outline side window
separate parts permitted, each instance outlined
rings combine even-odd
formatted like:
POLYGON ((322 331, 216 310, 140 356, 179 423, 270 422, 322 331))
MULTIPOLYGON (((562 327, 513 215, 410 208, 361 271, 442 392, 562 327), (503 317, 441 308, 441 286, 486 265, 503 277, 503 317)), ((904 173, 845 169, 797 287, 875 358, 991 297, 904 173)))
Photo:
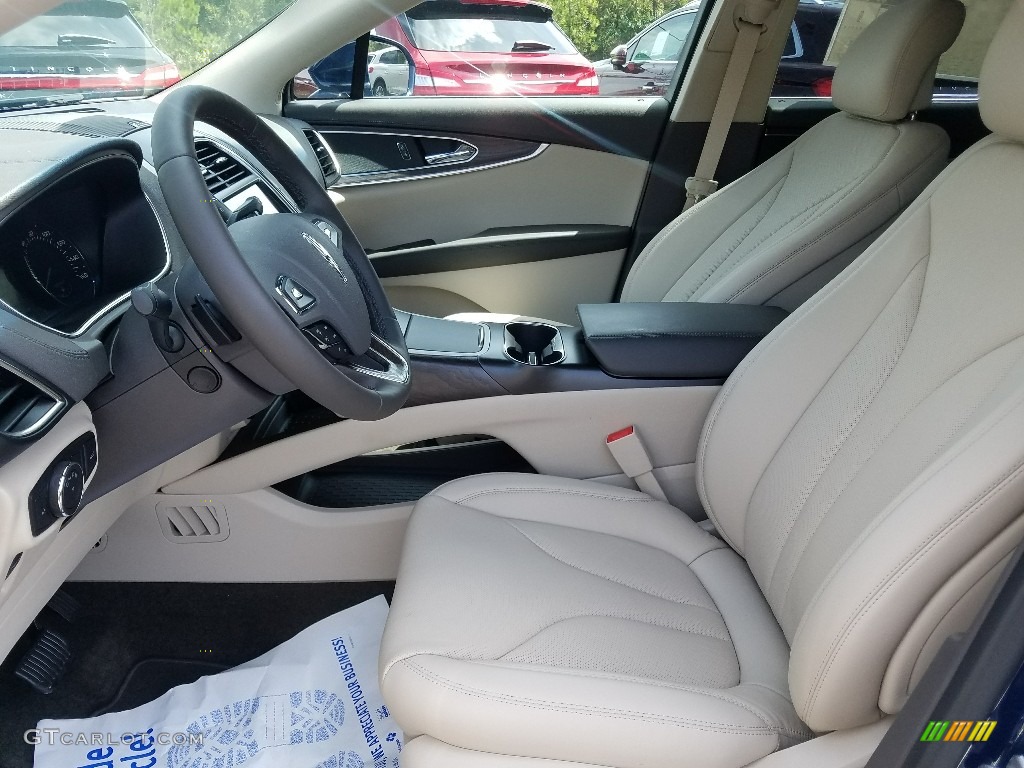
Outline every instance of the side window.
MULTIPOLYGON (((906 0, 802 0, 799 4, 790 37, 780 64, 772 96, 786 98, 831 97, 832 78, 837 65, 850 45, 865 28, 887 8, 906 0)), ((976 98, 978 76, 987 48, 1013 0, 966 0, 967 16, 963 31, 949 51, 940 60, 934 91, 937 100, 976 98)))
MULTIPOLYGON (((427 0, 373 29, 366 78, 361 91, 361 97, 436 96, 535 96, 664 95, 697 15, 699 0, 691 0, 692 12, 679 14, 680 0, 585 0, 427 0), (625 64, 631 59, 657 61, 664 71, 653 84, 648 73, 632 71, 625 64), (401 70, 409 84, 401 86, 401 70)), ((355 43, 350 43, 299 73, 291 84, 291 96, 297 99, 347 99, 352 92, 352 79, 361 68, 355 66, 355 43)))
POLYGON ((693 24, 694 14, 688 13, 671 18, 657 25, 651 30, 643 35, 638 42, 633 58, 638 61, 651 60, 677 61, 687 36, 693 24))

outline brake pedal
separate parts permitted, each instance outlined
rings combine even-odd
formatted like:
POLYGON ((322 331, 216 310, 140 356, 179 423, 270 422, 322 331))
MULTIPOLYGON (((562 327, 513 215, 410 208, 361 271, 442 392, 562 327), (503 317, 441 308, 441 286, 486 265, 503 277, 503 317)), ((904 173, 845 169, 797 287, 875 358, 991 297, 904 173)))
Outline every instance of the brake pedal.
POLYGON ((69 643, 61 634, 49 629, 43 629, 32 647, 21 660, 14 672, 15 676, 23 680, 39 693, 50 694, 64 674, 72 655, 69 643))
POLYGON ((69 623, 73 623, 77 620, 82 610, 82 606, 80 602, 64 590, 58 590, 45 607, 54 612, 69 623))

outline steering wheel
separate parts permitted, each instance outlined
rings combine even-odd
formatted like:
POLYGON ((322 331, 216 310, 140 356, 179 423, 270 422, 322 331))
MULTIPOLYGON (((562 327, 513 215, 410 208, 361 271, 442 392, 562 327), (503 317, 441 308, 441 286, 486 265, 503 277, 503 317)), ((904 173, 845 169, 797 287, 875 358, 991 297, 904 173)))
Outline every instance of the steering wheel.
POLYGON ((402 407, 410 391, 410 369, 404 335, 366 253, 320 182, 264 121, 235 99, 205 86, 184 86, 167 95, 156 111, 152 132, 152 149, 161 189, 174 222, 196 264, 229 319, 241 334, 295 387, 340 416, 361 420, 381 419, 402 407), (254 216, 227 226, 208 190, 194 149, 194 125, 197 120, 215 126, 250 151, 292 197, 301 212, 254 216))

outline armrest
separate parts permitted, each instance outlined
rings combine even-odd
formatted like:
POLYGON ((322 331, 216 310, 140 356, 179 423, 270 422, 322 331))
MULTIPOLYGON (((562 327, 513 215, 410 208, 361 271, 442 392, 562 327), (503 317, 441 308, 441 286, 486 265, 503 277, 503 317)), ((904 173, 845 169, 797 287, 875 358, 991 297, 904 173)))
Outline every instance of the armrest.
POLYGON ((726 378, 753 347, 788 315, 787 311, 777 307, 691 302, 658 302, 651 303, 583 304, 577 308, 587 346, 606 372, 614 376, 629 378, 726 378))

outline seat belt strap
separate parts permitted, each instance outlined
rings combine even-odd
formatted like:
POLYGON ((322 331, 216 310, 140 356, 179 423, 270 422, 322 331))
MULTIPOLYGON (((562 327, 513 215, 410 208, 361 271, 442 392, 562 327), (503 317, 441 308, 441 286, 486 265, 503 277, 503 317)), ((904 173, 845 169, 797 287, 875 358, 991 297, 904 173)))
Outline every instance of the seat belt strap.
POLYGON ((698 202, 714 193, 718 187, 715 177, 728 134, 736 114, 760 36, 765 30, 764 22, 777 5, 773 2, 748 2, 742 10, 737 20, 738 30, 722 85, 694 176, 688 178, 685 183, 687 195, 683 210, 687 210, 698 202))
POLYGON ((634 481, 639 489, 655 499, 667 502, 667 498, 659 482, 653 473, 653 463, 634 426, 630 426, 608 435, 606 443, 610 452, 624 473, 634 481))

